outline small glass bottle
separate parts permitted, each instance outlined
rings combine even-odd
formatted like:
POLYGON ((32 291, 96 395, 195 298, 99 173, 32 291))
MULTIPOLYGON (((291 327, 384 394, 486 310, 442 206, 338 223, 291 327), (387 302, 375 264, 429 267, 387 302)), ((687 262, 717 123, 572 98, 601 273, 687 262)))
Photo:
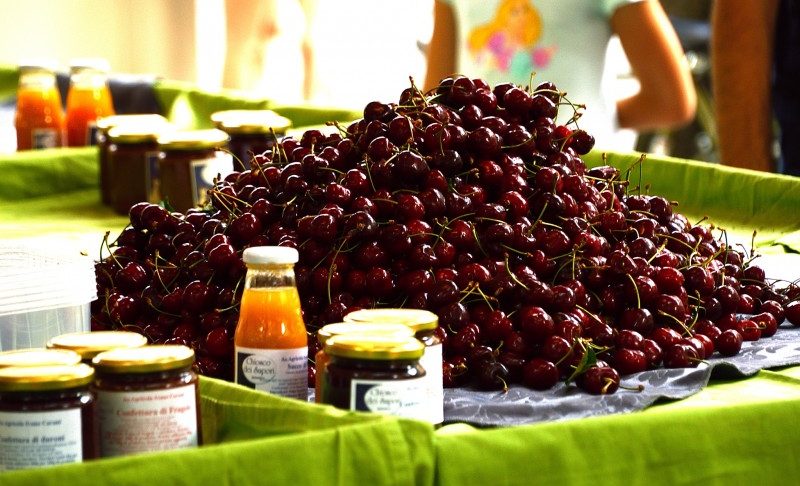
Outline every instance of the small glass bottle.
POLYGON ((322 392, 322 402, 342 409, 380 413, 421 420, 429 420, 426 392, 425 371, 419 363, 425 347, 420 341, 412 337, 360 334, 342 334, 327 340, 324 350, 330 356, 322 392))
POLYGON ((191 208, 198 207, 207 201, 207 191, 212 188, 216 177, 224 177, 234 170, 231 155, 225 152, 229 138, 225 132, 217 129, 203 130, 171 131, 161 135, 158 140, 161 150, 159 169, 160 184, 162 197, 177 211, 184 212, 191 208))
POLYGON ((234 169, 238 171, 250 170, 250 162, 254 155, 262 154, 273 147, 278 140, 284 136, 286 132, 291 126, 290 120, 270 110, 224 110, 212 114, 211 119, 216 127, 226 132, 231 137, 228 145, 230 153, 233 157, 234 169))
POLYGON ((110 457, 143 452, 179 449, 200 445, 201 441, 198 377, 192 370, 195 356, 191 348, 181 345, 153 345, 134 348, 118 348, 98 354, 91 360, 97 374, 93 389, 97 397, 97 420, 99 425, 101 457, 110 457))
POLYGON ((352 323, 344 322, 342 323, 333 323, 324 326, 317 331, 317 337, 320 348, 315 355, 314 363, 315 365, 315 402, 320 403, 322 396, 322 388, 324 384, 327 367, 330 358, 325 351, 324 346, 329 339, 334 336, 346 334, 378 334, 405 337, 414 337, 413 331, 407 326, 400 324, 384 324, 380 323, 374 324, 352 323))
POLYGON ((263 246, 246 248, 242 257, 247 267, 244 290, 240 306, 240 315, 234 337, 235 351, 235 382, 248 387, 274 394, 308 401, 308 339, 301 312, 300 300, 295 281, 294 265, 298 260, 298 251, 292 248, 263 246))
POLYGON ((13 366, 0 369, 0 464, 0 471, 12 470, 79 462, 99 457, 98 440, 98 431, 94 416, 96 403, 89 387, 94 377, 94 370, 86 364, 51 366, 13 366))
POLYGON ((115 114, 110 90, 108 84, 108 62, 102 59, 86 59, 73 61, 70 66, 70 84, 67 96, 66 111, 66 120, 67 146, 76 147, 96 144, 97 119, 115 114))
POLYGON ((343 317, 345 322, 371 323, 394 323, 403 324, 413 330, 417 339, 425 345, 424 354, 420 361, 427 374, 426 379, 428 391, 428 406, 429 413, 427 420, 434 424, 440 424, 444 422, 443 403, 443 347, 441 341, 435 332, 438 327, 438 317, 435 313, 422 309, 400 308, 376 308, 374 309, 364 309, 352 312, 343 317))
POLYGON ((15 123, 18 151, 35 149, 54 148, 61 147, 64 143, 65 131, 65 124, 61 96, 57 88, 54 70, 49 66, 42 64, 21 65, 15 117, 15 123))

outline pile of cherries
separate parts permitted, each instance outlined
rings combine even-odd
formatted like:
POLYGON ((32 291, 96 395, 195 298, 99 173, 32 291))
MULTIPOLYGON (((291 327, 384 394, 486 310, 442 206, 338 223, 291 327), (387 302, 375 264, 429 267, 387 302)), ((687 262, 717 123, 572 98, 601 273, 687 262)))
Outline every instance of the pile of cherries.
POLYGON ((444 79, 432 93, 422 93, 413 85, 401 93, 398 103, 369 102, 361 119, 331 135, 309 129, 299 139, 283 138, 271 150, 252 158, 250 170, 230 174, 217 182, 205 207, 177 214, 155 204, 139 203, 130 209, 130 224, 113 243, 106 242, 106 256, 96 264, 99 299, 93 307, 93 329, 131 329, 144 333, 152 342, 188 344, 197 350, 200 373, 231 379, 232 343, 246 268, 241 258, 244 247, 267 245, 295 246, 301 255, 295 273, 310 337, 310 357, 316 353, 315 331, 324 324, 340 321, 351 310, 376 307, 426 308, 438 314, 444 350, 444 385, 502 389, 514 382, 542 391, 565 379, 594 394, 615 393, 624 375, 661 367, 693 367, 716 352, 727 357, 739 353, 742 343, 773 335, 785 317, 800 324, 797 286, 774 289, 748 252, 729 246, 707 226, 689 223, 666 198, 642 194, 620 170, 607 166, 588 169, 580 157, 593 148, 594 138, 576 126, 579 112, 551 82, 529 89, 506 83, 491 87, 481 80, 460 76, 444 79), (570 118, 564 125, 556 121, 559 111, 567 110, 570 118))

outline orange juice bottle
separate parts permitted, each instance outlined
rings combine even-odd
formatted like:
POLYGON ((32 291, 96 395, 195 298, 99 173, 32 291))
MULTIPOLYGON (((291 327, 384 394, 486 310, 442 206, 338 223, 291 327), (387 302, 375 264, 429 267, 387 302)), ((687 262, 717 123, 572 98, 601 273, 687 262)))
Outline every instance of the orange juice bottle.
POLYGON ((308 349, 306 329, 302 318, 299 295, 295 284, 294 265, 298 260, 298 252, 294 248, 265 246, 248 248, 244 251, 243 259, 248 268, 240 308, 240 315, 234 337, 235 351, 235 382, 248 387, 283 396, 304 400, 308 400, 308 373, 307 369, 308 349))
POLYGON ((17 142, 17 150, 25 150, 62 147, 64 135, 64 114, 53 68, 40 64, 21 65, 15 117, 15 123, 17 142))
POLYGON ((115 114, 107 78, 108 66, 107 62, 101 59, 87 59, 72 62, 70 69, 70 87, 67 95, 66 116, 67 145, 71 147, 96 144, 96 121, 100 118, 115 114))

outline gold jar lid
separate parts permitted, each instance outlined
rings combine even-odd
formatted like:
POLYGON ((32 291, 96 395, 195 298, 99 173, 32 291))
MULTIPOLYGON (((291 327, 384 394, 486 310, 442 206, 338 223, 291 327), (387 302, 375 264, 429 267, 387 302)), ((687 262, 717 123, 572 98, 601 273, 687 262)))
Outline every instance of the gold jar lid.
POLYGON ((376 308, 374 309, 363 309, 352 312, 344 316, 344 322, 379 323, 396 323, 406 325, 416 332, 436 329, 438 325, 438 316, 434 313, 426 310, 405 308, 376 308))
POLYGON ((92 382, 94 377, 94 368, 85 364, 76 364, 74 365, 42 366, 20 366, 8 367, 0 369, 0 392, 50 391, 61 390, 85 386, 92 382))
POLYGON ((100 118, 96 121, 96 125, 99 130, 107 131, 114 127, 118 126, 131 124, 131 125, 154 126, 168 127, 170 125, 167 119, 161 115, 155 114, 131 114, 129 115, 113 115, 100 118))
POLYGON ((50 366, 65 365, 74 365, 81 362, 81 356, 74 351, 58 349, 30 348, 26 349, 13 350, 0 353, 0 368, 12 367, 50 366))
POLYGON ((328 324, 318 330, 317 337, 320 345, 324 346, 328 339, 334 336, 348 334, 371 334, 386 335, 404 337, 413 337, 414 333, 409 327, 402 324, 388 323, 365 323, 344 322, 328 324))
POLYGON ((166 129, 166 125, 134 123, 122 123, 124 124, 114 126, 107 131, 108 138, 110 142, 117 144, 156 143, 159 137, 166 129))
POLYGON ((413 337, 375 334, 353 333, 355 334, 339 334, 328 339, 324 347, 325 353, 332 356, 355 359, 393 361, 398 360, 413 360, 418 359, 423 355, 425 347, 420 341, 413 337))
POLYGON ((147 345, 147 338, 139 333, 127 331, 95 331, 93 332, 82 332, 63 334, 50 339, 46 346, 51 349, 58 349, 69 350, 79 354, 83 360, 90 360, 100 353, 114 349, 121 348, 137 348, 147 345))
POLYGON ((188 367, 193 364, 195 356, 193 349, 183 345, 151 345, 137 348, 120 348, 102 352, 93 358, 92 363, 98 371, 115 374, 132 373, 146 373, 175 370, 188 367))
POLYGON ((162 147, 163 150, 192 150, 215 149, 222 148, 229 140, 229 135, 224 131, 217 129, 206 129, 202 130, 176 130, 161 134, 158 138, 158 142, 162 147))
POLYGON ((211 119, 216 127, 229 133, 242 134, 265 134, 273 131, 279 135, 283 135, 292 126, 292 122, 287 118, 282 116, 271 110, 225 110, 216 112, 211 115, 211 119))

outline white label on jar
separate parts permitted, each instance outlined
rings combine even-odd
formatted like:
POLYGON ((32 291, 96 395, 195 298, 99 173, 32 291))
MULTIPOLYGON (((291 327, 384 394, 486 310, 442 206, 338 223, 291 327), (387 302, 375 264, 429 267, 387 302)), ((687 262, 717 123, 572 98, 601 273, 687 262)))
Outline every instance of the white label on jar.
POLYGON ((39 412, 0 412, 0 471, 39 467, 60 464, 82 462, 83 456, 81 408, 39 412))
POLYGON ((377 380, 357 379, 351 380, 350 395, 350 409, 353 410, 380 413, 402 417, 429 421, 430 414, 427 405, 427 385, 423 377, 403 380, 377 380))
POLYGON ((195 384, 173 388, 132 392, 98 391, 98 417, 102 456, 109 457, 141 452, 168 450, 190 447, 198 445, 198 431, 195 384))
POLYGON ((429 412, 428 419, 432 424, 439 424, 443 422, 443 374, 442 363, 443 357, 441 344, 431 345, 426 347, 423 355, 420 359, 420 364, 424 369, 426 373, 424 379, 427 384, 427 403, 429 412))
POLYGON ((194 206, 198 206, 204 204, 207 198, 207 191, 214 186, 214 179, 218 177, 223 178, 230 174, 233 170, 233 159, 231 154, 220 151, 217 151, 215 156, 210 158, 191 161, 190 179, 194 206))
POLYGON ((51 128, 40 128, 32 130, 32 149, 39 149, 56 148, 58 145, 58 130, 51 128))
POLYGON ((235 350, 235 382, 241 385, 281 396, 299 399, 304 401, 308 401, 308 372, 307 368, 308 354, 307 347, 284 349, 262 349, 241 347, 237 346, 235 350))

